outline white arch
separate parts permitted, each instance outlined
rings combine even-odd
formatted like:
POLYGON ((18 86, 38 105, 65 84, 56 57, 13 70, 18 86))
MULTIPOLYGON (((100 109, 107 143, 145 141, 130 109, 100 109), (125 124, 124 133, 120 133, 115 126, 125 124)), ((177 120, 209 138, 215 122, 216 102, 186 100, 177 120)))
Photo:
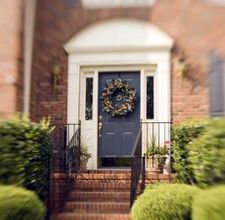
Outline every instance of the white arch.
POLYGON ((134 19, 112 19, 104 21, 92 25, 86 28, 76 35, 63 46, 68 53, 77 52, 115 51, 134 50, 146 50, 155 48, 156 49, 166 49, 170 50, 173 45, 173 39, 157 27, 147 22, 142 21, 134 19))

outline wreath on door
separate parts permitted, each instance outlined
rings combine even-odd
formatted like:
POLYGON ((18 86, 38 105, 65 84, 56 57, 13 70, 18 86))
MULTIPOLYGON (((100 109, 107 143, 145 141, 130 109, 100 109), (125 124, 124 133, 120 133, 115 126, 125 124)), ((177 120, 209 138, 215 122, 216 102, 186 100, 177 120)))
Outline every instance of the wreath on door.
POLYGON ((125 80, 120 79, 116 79, 115 80, 111 80, 111 81, 106 83, 101 95, 102 102, 104 107, 104 111, 108 113, 112 116, 122 116, 126 115, 130 112, 133 112, 135 108, 135 103, 137 99, 136 94, 136 90, 125 80))

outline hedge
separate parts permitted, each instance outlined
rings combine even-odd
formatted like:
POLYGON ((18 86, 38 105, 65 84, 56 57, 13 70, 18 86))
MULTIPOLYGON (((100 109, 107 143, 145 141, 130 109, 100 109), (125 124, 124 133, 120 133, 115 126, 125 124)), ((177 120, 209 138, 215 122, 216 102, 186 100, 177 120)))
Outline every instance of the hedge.
POLYGON ((24 189, 19 187, 11 186, 2 186, 1 184, 0 189, 0 220, 41 220, 44 218, 45 210, 44 206, 35 193, 24 189))
POLYGON ((135 202, 132 208, 132 219, 137 220, 191 220, 191 209, 193 196, 201 191, 198 187, 182 184, 163 184, 151 187, 153 186, 148 186, 144 192, 135 202))
POLYGON ((190 166, 189 166, 192 171, 195 183, 201 187, 206 187, 210 185, 214 185, 220 183, 225 183, 225 168, 224 164, 225 152, 225 119, 219 118, 213 119, 208 121, 205 130, 202 135, 198 138, 194 140, 188 145, 189 153, 189 157, 188 159, 190 166))
POLYGON ((5 121, 0 122, 0 183, 7 184, 22 186, 28 189, 35 191, 39 195, 42 200, 46 199, 48 190, 49 170, 49 161, 51 149, 50 134, 52 130, 49 125, 49 120, 43 120, 39 123, 33 123, 28 119, 19 117, 11 120, 5 121))
POLYGON ((210 189, 205 190, 194 197, 193 206, 192 219, 195 220, 224 220, 225 218, 225 185, 221 186, 214 187, 210 189))
POLYGON ((205 129, 206 123, 204 122, 188 122, 181 125, 176 125, 172 127, 171 137, 172 143, 171 149, 172 153, 171 157, 172 163, 171 162, 172 167, 172 171, 176 173, 176 178, 179 182, 186 183, 190 183, 194 182, 194 177, 192 171, 190 167, 190 161, 188 160, 189 154, 189 148, 186 146, 201 135, 205 129))

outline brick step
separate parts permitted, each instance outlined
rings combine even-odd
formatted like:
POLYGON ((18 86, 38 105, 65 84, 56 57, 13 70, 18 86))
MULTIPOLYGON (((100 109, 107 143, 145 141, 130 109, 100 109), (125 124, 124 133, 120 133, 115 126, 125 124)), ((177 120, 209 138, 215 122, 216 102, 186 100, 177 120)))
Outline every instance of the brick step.
POLYGON ((129 173, 79 173, 81 174, 74 175, 74 179, 77 180, 130 180, 131 176, 131 174, 129 173))
POLYGON ((129 213, 130 209, 130 205, 129 202, 83 202, 77 201, 79 202, 66 202, 64 206, 64 211, 67 212, 73 212, 75 211, 77 213, 100 213, 129 213))
POLYGON ((149 172, 146 172, 146 179, 147 181, 152 180, 171 180, 171 181, 175 179, 175 175, 173 174, 153 174, 149 172))
MULTIPOLYGON (((130 172, 116 173, 108 172, 102 172, 104 173, 98 172, 96 170, 96 173, 87 171, 87 174, 85 171, 85 173, 83 172, 79 174, 73 174, 69 176, 73 178, 76 180, 116 180, 120 181, 121 180, 130 180, 131 174, 130 172)), ((172 181, 175 179, 175 175, 173 174, 156 174, 146 171, 146 181, 162 181, 160 180, 172 181)))
POLYGON ((126 214, 91 214, 73 213, 62 213, 58 215, 57 216, 54 220, 131 220, 131 219, 130 215, 126 214))
POLYGON ((112 180, 113 181, 106 182, 86 181, 78 181, 74 184, 73 189, 79 191, 77 190, 88 191, 122 191, 126 191, 130 190, 130 182, 116 182, 112 180))
POLYGON ((131 173, 131 169, 129 168, 127 169, 104 169, 92 170, 82 171, 82 173, 87 174, 97 174, 99 173, 104 174, 102 173, 109 174, 120 174, 122 173, 127 174, 131 173))
POLYGON ((128 201, 129 203, 130 195, 130 191, 116 192, 104 192, 100 191, 92 192, 73 191, 69 194, 68 201, 100 201, 105 202, 109 201, 114 202, 119 202, 119 201, 123 202, 128 201))

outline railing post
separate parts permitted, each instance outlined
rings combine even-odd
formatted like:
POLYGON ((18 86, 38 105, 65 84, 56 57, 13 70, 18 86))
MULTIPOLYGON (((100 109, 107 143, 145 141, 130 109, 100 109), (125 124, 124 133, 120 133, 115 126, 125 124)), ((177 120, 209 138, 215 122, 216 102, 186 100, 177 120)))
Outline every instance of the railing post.
POLYGON ((143 156, 142 159, 142 180, 141 191, 143 192, 145 188, 145 181, 146 177, 145 166, 145 156, 143 156))
POLYGON ((77 155, 78 163, 77 172, 80 172, 81 162, 80 155, 81 157, 81 143, 82 145, 81 140, 81 121, 80 119, 78 125, 79 126, 78 130, 79 128, 78 142, 78 157, 77 155))
POLYGON ((66 173, 67 172, 69 168, 67 162, 67 149, 68 137, 68 133, 67 128, 68 130, 67 126, 65 127, 63 127, 63 141, 64 151, 63 166, 63 171, 66 173))
POLYGON ((133 148, 132 153, 132 158, 131 156, 132 161, 131 166, 131 183, 130 200, 130 206, 132 207, 133 204, 136 197, 137 191, 139 184, 140 175, 142 174, 142 141, 142 135, 141 128, 140 128, 137 135, 133 148))
POLYGON ((134 177, 134 171, 133 173, 134 162, 134 157, 131 157, 131 176, 130 191, 130 207, 132 207, 134 199, 134 191, 133 189, 134 185, 133 187, 134 183, 133 181, 134 177))

